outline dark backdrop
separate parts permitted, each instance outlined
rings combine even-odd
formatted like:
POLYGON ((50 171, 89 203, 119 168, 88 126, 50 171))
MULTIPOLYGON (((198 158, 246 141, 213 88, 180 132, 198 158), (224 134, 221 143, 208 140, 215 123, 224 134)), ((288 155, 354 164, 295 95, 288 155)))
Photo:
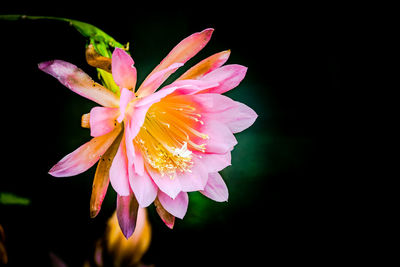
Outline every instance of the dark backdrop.
MULTIPOLYGON (((189 210, 184 220, 177 220, 174 230, 166 228, 150 206, 149 211, 153 232, 152 243, 143 260, 161 266, 266 266, 275 263, 326 263, 332 261, 344 251, 335 242, 338 230, 332 202, 326 197, 331 190, 334 169, 327 164, 334 160, 334 155, 327 153, 334 142, 334 137, 330 132, 333 97, 340 88, 340 46, 343 42, 340 10, 333 6, 276 5, 270 4, 256 5, 232 3, 224 5, 206 4, 184 7, 161 6, 157 4, 92 3, 91 7, 83 7, 68 2, 53 3, 45 8, 38 5, 34 7, 23 6, 3 8, 0 13, 57 16, 80 20, 95 25, 122 43, 130 42, 130 51, 135 61, 139 83, 176 44, 186 36, 209 27, 216 28, 213 37, 205 49, 186 65, 190 66, 213 53, 228 49, 232 52, 229 62, 248 66, 248 73, 241 85, 227 95, 252 107, 260 116, 252 127, 236 136, 239 142, 232 155, 232 165, 222 172, 230 191, 230 200, 226 203, 214 203, 197 194, 190 194, 189 210)), ((0 47, 1 59, 2 174, 0 180, 0 192, 10 192, 32 200, 29 206, 0 206, 0 221, 6 232, 10 266, 47 266, 50 250, 61 258, 70 266, 80 266, 92 249, 95 240, 102 235, 106 221, 115 208, 115 194, 110 186, 101 214, 95 219, 89 219, 89 202, 94 169, 75 177, 57 179, 46 173, 58 160, 89 139, 89 130, 80 128, 80 116, 90 110, 95 104, 73 93, 36 67, 39 62, 54 59, 62 59, 75 64, 95 78, 95 71, 86 64, 84 56, 85 40, 75 29, 61 22, 49 21, 0 21, 1 37, 0 47)))

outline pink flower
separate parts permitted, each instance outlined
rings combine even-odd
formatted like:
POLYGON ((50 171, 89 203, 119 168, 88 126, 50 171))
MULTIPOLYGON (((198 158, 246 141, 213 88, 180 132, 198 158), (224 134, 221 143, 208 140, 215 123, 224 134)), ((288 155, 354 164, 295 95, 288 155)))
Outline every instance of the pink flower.
POLYGON ((237 143, 233 134, 242 131, 252 125, 257 116, 252 109, 221 94, 237 87, 246 74, 247 68, 236 64, 224 65, 230 54, 229 50, 215 54, 203 60, 185 72, 180 78, 156 91, 167 78, 203 48, 211 38, 214 29, 207 29, 187 37, 176 46, 147 77, 135 93, 136 79, 136 70, 133 59, 122 49, 116 48, 112 55, 112 76, 120 91, 115 94, 92 80, 88 75, 72 64, 58 60, 40 63, 39 68, 55 77, 71 90, 102 105, 91 110, 89 115, 84 116, 83 124, 88 124, 93 139, 66 156, 52 168, 49 173, 57 177, 77 175, 87 170, 99 161, 93 186, 91 209, 93 218, 98 213, 108 185, 108 178, 117 194, 117 214, 122 231, 128 237, 133 233, 138 205, 145 208, 154 202, 160 216, 167 225, 172 228, 175 217, 183 218, 188 208, 188 192, 197 191, 216 201, 228 201, 228 189, 218 172, 231 164, 231 152, 237 143))

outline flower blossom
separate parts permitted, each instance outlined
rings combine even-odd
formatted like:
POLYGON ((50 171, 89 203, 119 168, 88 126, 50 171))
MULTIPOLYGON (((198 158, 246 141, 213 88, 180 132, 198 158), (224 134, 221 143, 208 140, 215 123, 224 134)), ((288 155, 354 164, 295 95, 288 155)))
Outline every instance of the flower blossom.
MULTIPOLYGON (((210 199, 221 202, 228 200, 228 188, 218 172, 231 164, 231 152, 237 143, 233 134, 244 130, 253 124, 258 115, 250 108, 221 94, 238 86, 246 74, 247 68, 236 64, 224 65, 230 54, 229 50, 214 54, 191 67, 175 81, 159 89, 166 79, 186 62, 200 51, 210 39, 214 29, 207 29, 187 37, 176 46, 147 77, 136 90, 136 68, 130 55, 122 49, 115 48, 111 59, 101 58, 101 65, 110 62, 104 69, 110 71, 114 81, 120 89, 115 93, 95 82, 85 73, 73 64, 58 59, 38 64, 41 70, 53 76, 71 90, 101 105, 92 109, 82 117, 82 127, 89 127, 92 139, 59 161, 49 172, 54 177, 64 177, 80 174, 99 162, 94 179, 91 203, 91 217, 98 215, 109 181, 117 194, 117 215, 120 226, 125 236, 129 237, 134 230, 138 207, 144 208, 154 203, 157 211, 163 221, 172 229, 176 217, 182 219, 187 211, 188 203, 188 192, 199 191, 210 199)), ((88 62, 95 67, 95 59, 92 63, 88 62)))

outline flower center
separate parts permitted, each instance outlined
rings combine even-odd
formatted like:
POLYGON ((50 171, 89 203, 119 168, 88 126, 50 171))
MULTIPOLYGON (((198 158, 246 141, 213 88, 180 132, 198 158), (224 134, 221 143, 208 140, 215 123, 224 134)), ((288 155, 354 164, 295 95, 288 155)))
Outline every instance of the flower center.
POLYGON ((160 172, 162 176, 167 175, 172 179, 176 175, 177 171, 182 172, 191 172, 191 168, 193 164, 192 158, 194 157, 193 151, 205 152, 206 149, 205 144, 197 144, 202 141, 209 138, 208 135, 202 133, 197 130, 203 123, 200 119, 201 115, 196 112, 196 108, 182 100, 176 97, 166 97, 159 102, 152 105, 146 115, 144 123, 134 141, 136 147, 140 149, 144 158, 149 165, 160 172))

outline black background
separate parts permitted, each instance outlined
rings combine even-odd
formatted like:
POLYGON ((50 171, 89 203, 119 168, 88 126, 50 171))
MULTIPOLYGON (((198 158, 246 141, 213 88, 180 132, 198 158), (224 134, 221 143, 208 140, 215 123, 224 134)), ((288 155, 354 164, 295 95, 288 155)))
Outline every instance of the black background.
MULTIPOLYGON (((346 43, 343 24, 345 14, 340 7, 333 6, 261 4, 257 5, 233 3, 222 5, 199 3, 185 7, 178 7, 158 4, 94 3, 88 8, 64 1, 44 7, 8 7, 1 10, 1 14, 21 14, 57 16, 80 20, 95 25, 122 43, 130 42, 131 51, 138 71, 138 80, 142 81, 151 70, 174 45, 190 34, 211 27, 215 29, 213 37, 199 58, 230 48, 232 53, 229 63, 243 64, 250 69, 238 92, 231 94, 233 98, 252 107, 260 115, 255 124, 248 130, 261 139, 258 147, 251 148, 252 158, 259 160, 258 168, 265 163, 265 175, 259 175, 252 180, 251 191, 235 197, 220 209, 221 214, 202 224, 186 226, 183 220, 171 231, 162 224, 150 206, 150 219, 153 229, 152 243, 142 261, 159 266, 263 266, 289 263, 331 263, 347 252, 339 237, 341 220, 334 216, 337 211, 333 203, 341 201, 340 192, 331 197, 335 172, 335 154, 329 152, 335 145, 335 137, 332 133, 334 100, 341 87, 341 46, 346 43)), ((89 219, 89 204, 91 184, 94 170, 76 177, 64 179, 53 178, 46 173, 60 158, 89 138, 87 130, 80 128, 80 115, 89 111, 94 104, 67 90, 54 79, 37 69, 38 62, 54 59, 63 59, 80 67, 92 77, 96 77, 95 71, 86 64, 84 57, 85 39, 73 28, 60 22, 48 21, 0 21, 1 36, 1 94, 3 173, 0 179, 0 191, 10 192, 32 199, 29 206, 0 206, 0 223, 5 228, 10 266, 47 266, 49 250, 54 252, 70 266, 80 266, 91 252, 95 239, 101 236, 105 222, 114 209, 115 193, 109 190, 103 210, 96 219, 89 219)))

